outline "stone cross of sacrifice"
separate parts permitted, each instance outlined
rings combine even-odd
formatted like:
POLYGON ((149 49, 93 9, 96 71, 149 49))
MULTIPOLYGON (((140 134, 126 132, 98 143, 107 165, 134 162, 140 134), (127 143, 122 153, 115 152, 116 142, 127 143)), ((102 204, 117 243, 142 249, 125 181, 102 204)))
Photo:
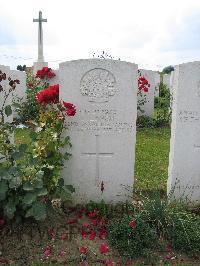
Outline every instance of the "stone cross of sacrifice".
POLYGON ((38 19, 33 19, 33 22, 39 22, 38 27, 38 62, 44 62, 43 49, 43 35, 42 26, 42 22, 47 22, 47 19, 43 19, 42 17, 42 13, 43 12, 39 11, 39 15, 38 19))
POLYGON ((90 156, 95 156, 96 158, 96 168, 95 173, 96 171, 95 184, 98 186, 99 185, 101 180, 100 179, 100 157, 108 157, 108 158, 113 156, 115 154, 113 153, 100 152, 100 148, 99 137, 100 137, 99 135, 95 135, 96 139, 96 151, 94 152, 86 152, 82 153, 83 155, 90 156))

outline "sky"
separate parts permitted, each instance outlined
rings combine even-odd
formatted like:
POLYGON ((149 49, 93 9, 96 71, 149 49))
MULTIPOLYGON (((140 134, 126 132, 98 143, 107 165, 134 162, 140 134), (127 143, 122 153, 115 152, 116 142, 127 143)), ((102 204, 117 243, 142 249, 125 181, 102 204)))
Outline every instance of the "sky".
POLYGON ((44 53, 45 61, 49 62, 49 66, 55 69, 59 67, 59 63, 71 60, 87 58, 92 58, 94 53, 96 57, 104 51, 115 59, 119 58, 123 61, 135 63, 141 68, 156 70, 162 70, 165 66, 178 64, 200 60, 200 0, 86 0, 0 0, 0 64, 7 65, 14 69, 18 64, 32 66, 37 59, 38 23, 33 23, 33 19, 38 17, 39 10, 42 10, 43 18, 47 18, 47 22, 43 23, 44 53))

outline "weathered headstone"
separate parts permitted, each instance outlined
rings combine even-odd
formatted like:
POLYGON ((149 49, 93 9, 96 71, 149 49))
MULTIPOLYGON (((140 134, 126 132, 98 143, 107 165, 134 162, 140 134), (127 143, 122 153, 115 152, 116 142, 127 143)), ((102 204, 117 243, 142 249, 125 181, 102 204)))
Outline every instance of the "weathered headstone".
MULTIPOLYGON (((19 80, 20 82, 20 84, 17 84, 16 88, 13 92, 13 101, 18 101, 16 100, 21 99, 21 102, 24 102, 26 99, 26 73, 22 71, 15 70, 11 70, 10 73, 10 77, 14 80, 19 80)), ((14 109, 13 111, 13 117, 16 118, 18 117, 17 113, 14 109)))
MULTIPOLYGON (((153 117, 154 111, 154 101, 155 83, 155 75, 154 71, 150 70, 139 69, 139 75, 140 73, 142 77, 143 75, 146 80, 147 80, 150 85, 148 88, 148 92, 146 92, 142 91, 143 95, 146 95, 146 101, 145 103, 141 108, 144 112, 137 111, 139 116, 143 115, 146 116, 153 117)), ((140 100, 140 98, 142 97, 138 96, 138 100, 140 100)))
POLYGON ((173 87, 174 85, 174 96, 172 117, 171 136, 170 147, 169 166, 168 193, 172 199, 181 199, 190 201, 194 203, 200 203, 200 62, 194 62, 192 63, 182 64, 175 67, 173 87))
POLYGON ((155 88, 154 95, 155 97, 159 97, 159 92, 160 78, 160 73, 156 71, 154 71, 154 76, 155 88))
POLYGON ((136 133, 137 99, 137 65, 120 61, 97 59, 87 59, 61 63, 59 71, 60 85, 60 98, 68 102, 72 102, 77 107, 77 112, 75 116, 68 119, 67 125, 69 129, 65 134, 70 136, 72 144, 72 158, 67 162, 62 174, 67 184, 71 184, 75 187, 76 191, 74 198, 75 202, 83 203, 91 200, 96 201, 104 200, 111 203, 122 202, 131 199, 132 193, 132 187, 134 179, 134 166, 135 152, 134 152, 136 133))
POLYGON ((170 84, 171 74, 164 74, 163 77, 163 82, 170 90, 170 84))

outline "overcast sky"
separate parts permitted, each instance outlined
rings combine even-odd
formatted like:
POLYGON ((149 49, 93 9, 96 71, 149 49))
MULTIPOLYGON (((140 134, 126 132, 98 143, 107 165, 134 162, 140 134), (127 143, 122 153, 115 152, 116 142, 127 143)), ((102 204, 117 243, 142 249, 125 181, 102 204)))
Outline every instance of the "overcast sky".
POLYGON ((123 60, 136 63, 141 68, 159 70, 168 65, 173 65, 185 62, 200 60, 200 0, 103 0, 99 1, 95 0, 46 0, 0 0, 0 64, 9 65, 13 70, 19 64, 31 66, 33 62, 37 60, 37 45, 38 23, 33 23, 33 18, 37 18, 40 9, 43 13, 43 17, 47 18, 48 22, 43 24, 44 46, 44 57, 51 67, 58 68, 58 63, 74 59, 87 58, 92 58, 93 53, 100 54, 105 51, 116 59, 120 58, 123 60))

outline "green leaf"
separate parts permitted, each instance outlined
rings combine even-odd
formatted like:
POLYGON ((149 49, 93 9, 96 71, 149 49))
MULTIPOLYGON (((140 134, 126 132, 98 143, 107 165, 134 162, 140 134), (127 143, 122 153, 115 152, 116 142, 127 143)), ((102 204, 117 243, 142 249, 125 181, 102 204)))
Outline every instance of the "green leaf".
POLYGON ((23 186, 23 190, 27 191, 31 191, 35 189, 34 188, 33 183, 32 185, 29 181, 28 183, 24 183, 23 186))
POLYGON ((15 202, 11 200, 4 206, 4 214, 7 218, 8 216, 8 219, 12 219, 14 216, 16 209, 15 202))
POLYGON ((28 146, 27 144, 20 144, 19 147, 19 152, 23 153, 27 150, 28 146))
POLYGON ((18 102, 13 102, 12 106, 13 105, 15 108, 21 108, 21 104, 17 103, 18 102))
POLYGON ((12 110, 11 105, 7 105, 5 108, 5 113, 8 117, 9 116, 12 114, 12 110))
POLYGON ((73 155, 67 152, 63 155, 63 157, 65 160, 69 160, 69 158, 73 155))
POLYGON ((0 200, 4 200, 6 198, 6 194, 8 190, 8 185, 6 181, 5 180, 1 180, 0 183, 0 200))
POLYGON ((44 175, 44 171, 40 170, 41 171, 38 171, 36 175, 38 178, 42 178, 44 175))
POLYGON ((69 192, 73 193, 75 192, 75 188, 71 185, 65 185, 63 188, 66 190, 71 191, 69 192))
POLYGON ((38 136, 38 134, 36 132, 32 131, 30 131, 30 135, 29 135, 32 140, 32 141, 36 141, 38 136))
POLYGON ((32 206, 27 212, 25 216, 28 217, 32 216, 33 217, 37 220, 42 221, 40 220, 45 220, 47 215, 46 207, 47 206, 40 202, 35 202, 32 206))
POLYGON ((14 175, 18 173, 19 168, 16 166, 11 166, 8 171, 8 172, 10 175, 14 175))
POLYGON ((22 181, 21 178, 21 176, 14 176, 14 178, 13 176, 9 182, 9 188, 13 189, 14 187, 14 189, 20 186, 22 181))
POLYGON ((12 153, 12 156, 14 160, 17 160, 21 158, 24 154, 25 153, 19 152, 15 151, 17 152, 12 153))
POLYGON ((0 179, 9 179, 10 175, 9 177, 7 166, 6 168, 1 162, 0 167, 0 179))
POLYGON ((40 179, 36 180, 35 180, 33 184, 34 188, 39 189, 43 187, 43 181, 40 179))
POLYGON ((35 201, 36 201, 37 196, 36 193, 30 193, 32 192, 28 193, 24 196, 23 201, 24 204, 29 205, 33 203, 35 201))
POLYGON ((36 191, 38 197, 39 196, 44 196, 48 194, 48 193, 47 189, 43 187, 43 188, 36 191))

